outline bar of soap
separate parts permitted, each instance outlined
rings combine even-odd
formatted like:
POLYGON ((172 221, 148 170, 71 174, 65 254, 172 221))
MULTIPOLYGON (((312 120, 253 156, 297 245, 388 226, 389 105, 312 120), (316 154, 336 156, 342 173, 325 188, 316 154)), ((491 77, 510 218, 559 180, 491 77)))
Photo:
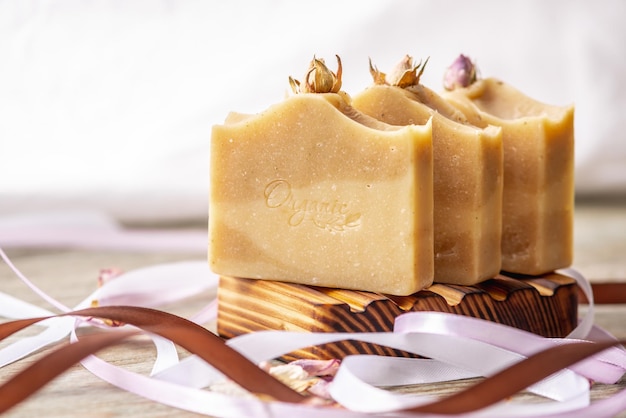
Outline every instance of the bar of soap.
POLYGON ((410 295, 433 283, 432 126, 430 122, 420 126, 393 127, 361 114, 349 106, 341 93, 295 94, 257 115, 232 114, 224 124, 213 126, 211 142, 209 228, 209 259, 211 270, 220 275, 256 279, 262 279, 400 295, 410 295))
POLYGON ((504 165, 502 264, 503 270, 520 274, 537 275, 571 265, 573 256, 574 166, 574 107, 551 106, 535 100, 509 85, 497 79, 487 78, 478 81, 465 88, 460 88, 443 94, 445 98, 463 112, 472 124, 483 127, 489 124, 502 127, 503 133, 504 165))
POLYGON ((502 208, 502 138, 501 129, 492 126, 481 129, 455 121, 466 122, 463 114, 450 106, 442 97, 420 84, 404 88, 388 85, 373 85, 353 97, 352 105, 361 112, 393 125, 421 124, 432 117, 433 131, 434 189, 434 232, 435 282, 466 285, 471 285, 493 277, 499 273, 501 265, 500 251, 502 208))

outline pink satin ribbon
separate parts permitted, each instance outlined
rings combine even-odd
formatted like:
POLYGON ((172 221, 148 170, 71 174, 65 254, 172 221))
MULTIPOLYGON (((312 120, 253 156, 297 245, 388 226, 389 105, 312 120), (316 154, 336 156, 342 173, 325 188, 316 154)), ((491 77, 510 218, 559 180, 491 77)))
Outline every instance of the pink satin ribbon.
POLYGON ((126 229, 111 227, 83 227, 79 228, 47 226, 10 228, 0 226, 0 247, 9 248, 70 248, 146 252, 163 251, 181 253, 205 253, 208 246, 208 235, 206 230, 195 229, 185 230, 150 229, 126 229))

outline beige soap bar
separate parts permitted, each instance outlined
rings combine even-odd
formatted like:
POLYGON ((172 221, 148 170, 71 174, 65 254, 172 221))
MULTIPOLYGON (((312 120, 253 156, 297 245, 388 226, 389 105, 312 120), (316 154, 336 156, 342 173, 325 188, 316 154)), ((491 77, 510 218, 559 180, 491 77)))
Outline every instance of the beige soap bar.
POLYGON ((574 107, 552 106, 536 101, 504 82, 491 78, 477 81, 469 86, 444 93, 444 97, 462 111, 472 124, 483 127, 489 124, 503 127, 504 166, 502 268, 507 271, 522 274, 537 275, 571 265, 573 256, 574 165, 574 107))
POLYGON ((434 234, 435 282, 469 285, 491 278, 499 273, 501 265, 500 253, 502 194, 502 137, 500 128, 492 127, 481 129, 454 121, 466 119, 440 96, 420 84, 404 88, 387 85, 373 85, 354 97, 351 104, 360 111, 392 125, 422 124, 432 117, 433 131, 434 189, 434 234))
POLYGON ((211 145, 209 231, 209 259, 212 270, 219 275, 258 279, 276 280, 311 285, 352 289, 398 295, 409 295, 430 285, 433 279, 432 180, 432 128, 430 122, 422 126, 392 127, 361 114, 349 106, 341 94, 331 93, 320 94, 306 93, 292 96, 255 116, 232 115, 224 125, 213 126, 211 145))

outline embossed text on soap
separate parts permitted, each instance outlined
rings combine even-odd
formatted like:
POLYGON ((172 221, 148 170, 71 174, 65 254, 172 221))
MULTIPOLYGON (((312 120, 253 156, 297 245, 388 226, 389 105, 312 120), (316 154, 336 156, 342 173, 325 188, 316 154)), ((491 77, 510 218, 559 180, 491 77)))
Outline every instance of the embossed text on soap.
POLYGON ((342 231, 360 226, 361 218, 361 213, 350 210, 350 202, 344 202, 334 199, 322 199, 318 200, 298 198, 293 192, 291 184, 286 180, 282 179, 278 179, 271 182, 265 187, 264 192, 265 203, 268 208, 273 209, 281 209, 286 210, 288 225, 295 227, 310 222, 316 227, 330 231, 342 231))

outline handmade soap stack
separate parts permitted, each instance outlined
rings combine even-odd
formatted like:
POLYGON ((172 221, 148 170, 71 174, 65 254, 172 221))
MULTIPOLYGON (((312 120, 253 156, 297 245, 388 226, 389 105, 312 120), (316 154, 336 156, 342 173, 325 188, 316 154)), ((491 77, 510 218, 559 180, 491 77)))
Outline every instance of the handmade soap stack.
MULTIPOLYGON (((223 125, 214 126, 211 141, 211 182, 209 220, 209 262, 212 270, 222 277, 218 294, 218 332, 226 338, 263 329, 293 329, 309 331, 391 331, 395 317, 409 310, 433 310, 481 317, 549 336, 563 336, 575 326, 577 307, 575 281, 553 272, 572 263, 573 181, 573 108, 551 106, 535 101, 502 82, 492 79, 477 80, 472 62, 461 55, 446 74, 446 92, 439 94, 419 83, 426 63, 415 65, 407 55, 389 75, 381 72, 370 63, 373 84, 352 97, 341 89, 341 60, 334 74, 321 59, 314 58, 302 82, 289 78, 293 94, 257 115, 230 114, 223 125)), ((312 357, 339 357, 356 351, 398 355, 392 350, 360 344, 307 352, 312 357)))

